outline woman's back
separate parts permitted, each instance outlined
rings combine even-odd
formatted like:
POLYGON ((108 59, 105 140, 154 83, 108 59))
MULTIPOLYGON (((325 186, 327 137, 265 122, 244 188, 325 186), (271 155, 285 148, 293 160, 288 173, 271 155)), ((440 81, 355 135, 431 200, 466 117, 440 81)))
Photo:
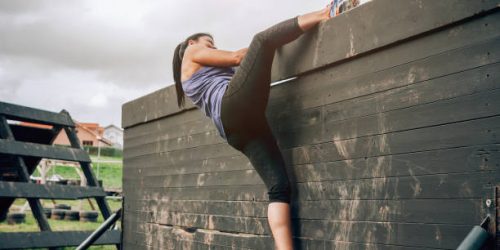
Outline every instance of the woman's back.
POLYGON ((221 137, 226 138, 220 117, 221 115, 221 103, 222 97, 227 88, 228 84, 235 72, 235 70, 231 67, 223 67, 203 66, 197 71, 187 80, 182 82, 182 87, 186 96, 188 96, 196 106, 200 108, 206 116, 212 119, 221 137))

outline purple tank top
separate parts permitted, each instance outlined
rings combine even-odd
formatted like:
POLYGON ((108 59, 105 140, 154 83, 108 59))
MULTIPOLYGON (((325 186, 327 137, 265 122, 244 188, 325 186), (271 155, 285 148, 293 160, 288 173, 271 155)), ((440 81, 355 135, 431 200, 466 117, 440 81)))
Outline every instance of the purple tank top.
POLYGON ((204 66, 197 71, 186 81, 182 82, 182 86, 185 94, 190 98, 195 105, 201 109, 206 116, 211 118, 215 125, 221 137, 227 140, 223 127, 221 119, 221 101, 230 80, 236 71, 231 67, 220 67, 204 66))

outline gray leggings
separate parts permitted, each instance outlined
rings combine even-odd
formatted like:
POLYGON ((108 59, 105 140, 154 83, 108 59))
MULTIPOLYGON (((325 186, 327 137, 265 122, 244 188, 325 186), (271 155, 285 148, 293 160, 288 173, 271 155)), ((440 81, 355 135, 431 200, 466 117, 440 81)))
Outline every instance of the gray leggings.
POLYGON ((228 87, 222 98, 221 118, 227 138, 228 144, 246 155, 266 185, 270 202, 283 202, 290 203, 291 190, 284 160, 267 121, 265 114, 270 90, 271 78, 271 69, 275 51, 279 47, 296 39, 304 32, 298 25, 298 16, 276 24, 254 36, 245 56, 229 83, 228 87))

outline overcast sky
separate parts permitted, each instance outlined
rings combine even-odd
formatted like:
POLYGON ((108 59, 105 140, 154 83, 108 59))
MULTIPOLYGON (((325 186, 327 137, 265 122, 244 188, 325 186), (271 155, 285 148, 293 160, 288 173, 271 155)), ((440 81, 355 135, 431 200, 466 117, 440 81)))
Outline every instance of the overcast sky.
POLYGON ((282 20, 322 8, 328 4, 329 0, 204 0, 129 1, 125 0, 68 1, 64 0, 0 0, 0 101, 7 102, 59 112, 62 108, 68 110, 74 119, 83 122, 98 122, 102 126, 113 124, 121 127, 121 107, 124 103, 174 83, 172 75, 172 58, 175 47, 189 35, 198 32, 208 32, 214 35, 215 44, 220 50, 236 50, 248 46, 254 34, 282 20))

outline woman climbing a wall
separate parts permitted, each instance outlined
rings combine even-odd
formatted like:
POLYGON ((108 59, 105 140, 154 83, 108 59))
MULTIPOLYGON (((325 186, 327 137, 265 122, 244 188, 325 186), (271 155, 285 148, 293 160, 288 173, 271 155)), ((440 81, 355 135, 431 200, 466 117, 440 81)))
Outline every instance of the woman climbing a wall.
POLYGON ((184 93, 188 96, 196 106, 200 108, 206 116, 211 118, 220 136, 227 141, 229 145, 241 152, 247 157, 267 187, 269 200, 268 209, 268 220, 277 249, 293 249, 290 210, 291 189, 284 161, 266 118, 265 113, 270 91, 271 77, 271 68, 275 51, 279 47, 294 40, 306 31, 322 21, 330 18, 330 11, 331 3, 323 9, 294 17, 280 22, 254 35, 249 47, 235 51, 217 50, 212 36, 207 33, 198 33, 191 35, 176 47, 173 60, 173 71, 179 108, 184 105, 184 93), (240 65, 236 72, 232 67, 240 65))

